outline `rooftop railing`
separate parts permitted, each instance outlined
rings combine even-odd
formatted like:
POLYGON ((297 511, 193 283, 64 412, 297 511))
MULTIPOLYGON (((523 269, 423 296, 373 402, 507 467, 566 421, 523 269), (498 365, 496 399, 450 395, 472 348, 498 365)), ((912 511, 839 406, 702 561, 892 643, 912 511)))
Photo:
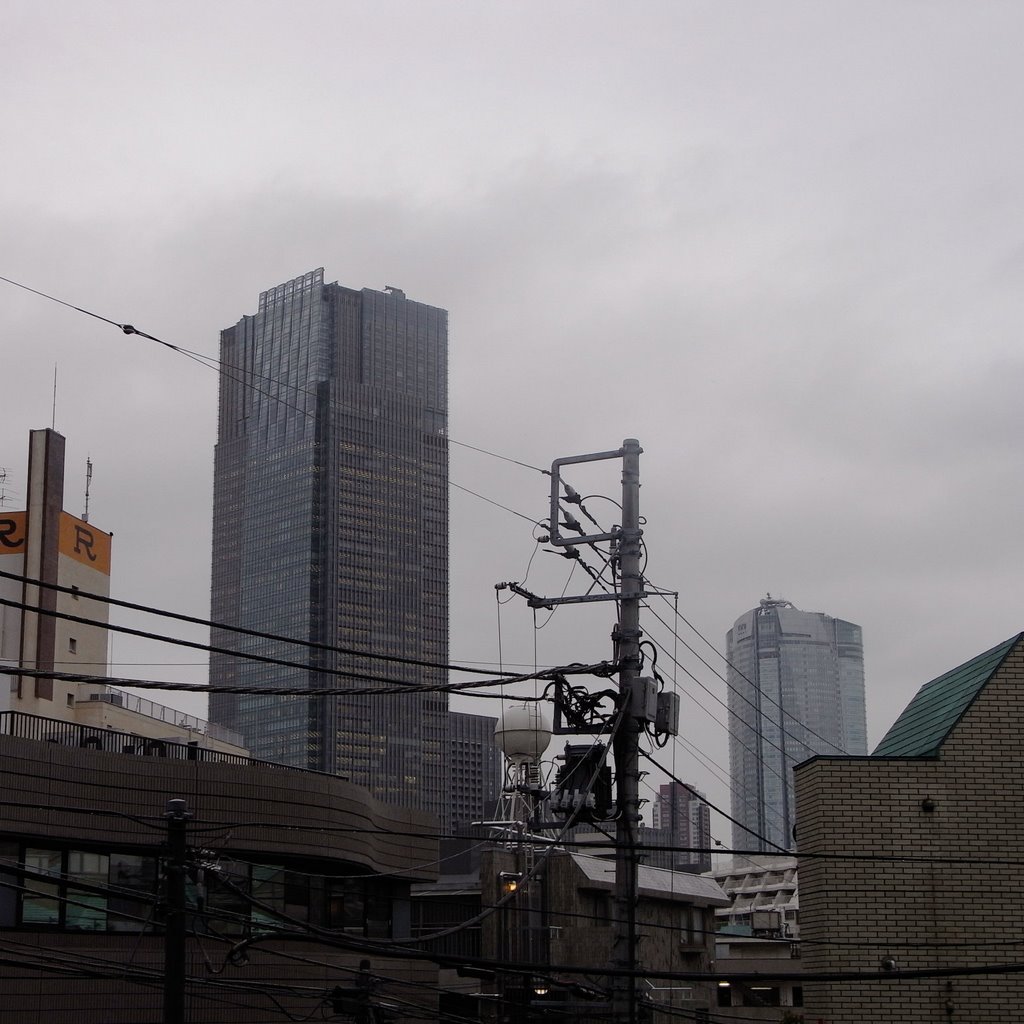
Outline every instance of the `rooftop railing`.
POLYGON ((135 713, 224 742, 244 747, 244 740, 241 734, 222 726, 155 702, 127 691, 108 686, 104 686, 97 690, 86 690, 88 702, 96 701, 124 708, 135 713))
POLYGON ((292 771, 309 771, 294 766, 228 753, 199 746, 198 742, 180 742, 167 738, 153 738, 107 728, 83 725, 14 711, 0 712, 0 734, 66 746, 97 750, 124 755, 159 757, 178 760, 245 765, 260 765, 292 771))

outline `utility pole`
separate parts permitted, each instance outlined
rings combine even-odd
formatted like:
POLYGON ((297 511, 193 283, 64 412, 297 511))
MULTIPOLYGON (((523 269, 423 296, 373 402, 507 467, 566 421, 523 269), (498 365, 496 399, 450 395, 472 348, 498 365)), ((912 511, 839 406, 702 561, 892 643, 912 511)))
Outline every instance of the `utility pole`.
POLYGON ((170 799, 164 817, 167 822, 168 859, 166 865, 165 897, 166 907, 164 974, 163 1024, 185 1024, 186 940, 186 824, 191 815, 184 799, 170 799))
POLYGON ((616 929, 611 962, 630 973, 617 978, 614 990, 613 1007, 616 1019, 635 1024, 637 1007, 635 970, 637 966, 635 912, 638 887, 638 869, 636 845, 639 816, 639 743, 642 723, 635 713, 641 660, 639 614, 642 585, 641 572, 641 536, 639 505, 639 457, 642 450, 636 438, 623 441, 622 481, 622 522, 618 545, 620 585, 620 617, 613 636, 619 666, 619 699, 630 705, 616 733, 613 744, 616 778, 617 804, 615 896, 616 929))
MULTIPOLYGON (((637 439, 627 438, 619 450, 555 459, 551 468, 550 544, 567 549, 566 557, 578 557, 578 547, 606 542, 611 545, 610 561, 618 569, 619 585, 615 592, 555 597, 538 597, 513 582, 501 585, 526 598, 531 607, 555 608, 560 605, 612 600, 619 603, 619 617, 612 634, 619 677, 620 719, 612 745, 616 783, 616 858, 614 914, 615 933, 610 958, 611 966, 623 972, 613 980, 612 1005, 614 1019, 622 1024, 638 1024, 636 909, 638 889, 639 757, 640 738, 648 728, 658 735, 676 735, 678 730, 678 696, 658 693, 655 679, 640 676, 641 660, 639 614, 641 601, 646 598, 641 570, 641 542, 643 533, 639 508, 639 458, 643 451, 637 439), (560 478, 563 466, 622 459, 622 523, 609 532, 588 533, 570 513, 561 511, 561 502, 583 506, 579 494, 560 478)), ((593 732, 592 709, 577 710, 570 724, 561 725, 561 715, 556 715, 556 734, 593 732)))

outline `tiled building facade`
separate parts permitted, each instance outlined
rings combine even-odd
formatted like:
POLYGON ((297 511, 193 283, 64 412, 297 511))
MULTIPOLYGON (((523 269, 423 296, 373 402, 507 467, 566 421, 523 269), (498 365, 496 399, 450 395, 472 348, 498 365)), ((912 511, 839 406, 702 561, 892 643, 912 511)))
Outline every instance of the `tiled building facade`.
POLYGON ((165 814, 169 800, 184 799, 192 817, 186 822, 184 859, 187 867, 184 1009, 189 1024, 250 1024, 257 1021, 331 1018, 333 988, 354 985, 362 958, 372 958, 374 971, 386 977, 376 995, 400 1006, 399 1021, 437 1018, 437 968, 412 956, 378 954, 373 944, 406 938, 410 931, 410 883, 435 877, 438 852, 433 819, 428 814, 381 806, 358 787, 327 775, 269 765, 217 763, 168 756, 116 753, 0 734, 0 781, 6 802, 0 833, 0 1020, 4 1024, 160 1024, 164 1019, 164 968, 169 936, 165 882, 169 856, 165 814), (244 955, 231 950, 244 942, 244 955))
POLYGON ((1000 1024, 1019 1019, 1024 1000, 1024 973, 1000 970, 1000 965, 1019 965, 1024 893, 1016 883, 1024 840, 1024 699, 1024 633, 925 685, 869 758, 816 757, 796 768, 801 926, 804 968, 810 980, 818 972, 856 976, 827 982, 805 981, 806 1019, 834 1024, 941 1022, 1000 1024))

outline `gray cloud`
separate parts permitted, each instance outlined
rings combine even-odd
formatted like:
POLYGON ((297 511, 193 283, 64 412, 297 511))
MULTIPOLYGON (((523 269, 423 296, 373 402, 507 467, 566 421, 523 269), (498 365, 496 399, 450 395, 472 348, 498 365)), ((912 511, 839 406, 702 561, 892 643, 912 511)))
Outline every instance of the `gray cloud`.
MULTIPOLYGON (((640 438, 651 577, 680 594, 680 610, 714 641, 767 590, 865 625, 870 735, 877 739, 921 682, 1019 630, 1020 382, 1022 148, 1013 131, 1023 81, 1015 48, 1024 16, 1013 6, 929 4, 929 15, 891 4, 645 5, 646 16, 626 22, 619 4, 477 7, 440 3, 351 5, 305 4, 306 18, 282 19, 275 3, 176 8, 57 5, 64 18, 15 3, 0 82, 11 150, 0 193, 5 239, 2 273, 191 349, 216 354, 217 332, 255 308, 258 291, 318 265, 352 286, 392 284, 451 311, 451 435, 542 467, 559 455, 614 448, 628 435, 640 438)), ((50 423, 54 363, 58 366, 57 426, 69 437, 69 508, 79 506, 86 453, 94 459, 93 520, 115 532, 115 591, 125 597, 203 615, 208 605, 209 509, 217 377, 191 360, 4 285, 0 297, 4 359, 0 464, 23 475, 27 430, 50 423)), ((496 581, 521 578, 534 547, 529 523, 456 490, 452 495, 452 655, 461 660, 497 661, 496 581)), ((500 611, 505 661, 589 660, 609 653, 610 608, 563 609, 536 635, 528 610, 513 602, 500 611)), ((452 479, 532 518, 547 515, 545 477, 453 446, 452 479)), ((689 702, 691 738, 724 765, 725 733, 689 702)), ((537 592, 561 592, 569 566, 541 552, 529 571, 537 592)), ((196 661, 190 654, 116 641, 115 661, 196 661)), ((591 492, 615 494, 619 476, 609 464, 579 474, 591 492)), ((142 664, 123 671, 201 679, 203 666, 142 664)), ((682 750, 676 768, 722 796, 721 787, 682 750)), ((723 684, 681 648, 679 660, 720 697, 723 684)), ((647 627, 671 653, 673 639, 652 617, 647 627)))

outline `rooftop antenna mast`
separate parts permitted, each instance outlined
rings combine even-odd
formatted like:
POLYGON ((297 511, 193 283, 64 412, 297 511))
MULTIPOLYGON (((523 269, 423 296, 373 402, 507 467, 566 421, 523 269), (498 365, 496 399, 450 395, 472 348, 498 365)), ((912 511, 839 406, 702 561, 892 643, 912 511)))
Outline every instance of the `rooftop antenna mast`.
POLYGON ((53 391, 52 406, 51 429, 55 430, 55 420, 57 396, 57 365, 55 362, 54 371, 53 391))
POLYGON ((89 504, 93 465, 90 457, 87 456, 85 494, 85 505, 82 517, 83 522, 89 522, 89 504))

